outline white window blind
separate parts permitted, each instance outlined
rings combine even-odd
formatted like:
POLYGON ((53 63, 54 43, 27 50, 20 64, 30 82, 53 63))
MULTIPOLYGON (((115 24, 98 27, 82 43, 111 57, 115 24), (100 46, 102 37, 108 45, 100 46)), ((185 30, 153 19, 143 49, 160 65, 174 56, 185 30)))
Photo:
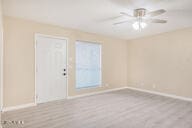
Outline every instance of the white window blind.
POLYGON ((101 45, 96 43, 92 43, 80 41, 77 41, 76 44, 76 88, 83 88, 99 86, 101 85, 101 45))

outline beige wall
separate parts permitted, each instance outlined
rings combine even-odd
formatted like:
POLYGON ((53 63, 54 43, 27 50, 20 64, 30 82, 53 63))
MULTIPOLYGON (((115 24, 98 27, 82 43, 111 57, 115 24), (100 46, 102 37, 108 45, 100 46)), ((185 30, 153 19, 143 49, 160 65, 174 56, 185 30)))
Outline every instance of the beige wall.
POLYGON ((34 34, 38 33, 69 38, 69 57, 74 58, 69 64, 74 68, 69 68, 69 95, 72 96, 84 93, 94 92, 107 89, 123 87, 127 85, 140 88, 181 96, 190 97, 192 98, 192 36, 192 28, 180 30, 148 37, 128 41, 82 32, 76 30, 63 28, 61 27, 34 22, 10 17, 4 17, 4 71, 4 107, 26 104, 29 103, 34 102, 35 82, 35 63, 34 34), (75 40, 81 40, 97 42, 102 42, 102 48, 103 86, 98 88, 76 90, 75 87, 75 40), (104 86, 107 82, 110 86, 104 86))
POLYGON ((38 23, 35 22, 8 17, 4 17, 4 29, 5 33, 4 38, 5 43, 4 48, 4 84, 4 107, 26 104, 29 103, 34 102, 35 88, 35 63, 34 34, 37 33, 66 37, 69 39, 69 57, 73 57, 73 61, 68 63, 74 68, 69 68, 69 95, 71 96, 83 93, 99 91, 100 90, 105 90, 111 88, 117 88, 122 87, 127 85, 127 42, 123 40, 111 38, 93 34, 77 31, 70 29, 65 29, 60 27, 38 23), (97 88, 77 90, 75 88, 75 69, 74 71, 75 63, 75 40, 81 40, 97 42, 102 42, 102 54, 103 80, 103 84, 108 83, 110 86, 104 86, 97 88))
POLYGON ((188 28, 190 29, 185 29, 167 33, 162 34, 154 36, 137 39, 129 41, 128 50, 128 85, 135 87, 166 93, 175 95, 188 97, 192 98, 192 28, 188 28), (154 85, 157 88, 153 88, 154 85))

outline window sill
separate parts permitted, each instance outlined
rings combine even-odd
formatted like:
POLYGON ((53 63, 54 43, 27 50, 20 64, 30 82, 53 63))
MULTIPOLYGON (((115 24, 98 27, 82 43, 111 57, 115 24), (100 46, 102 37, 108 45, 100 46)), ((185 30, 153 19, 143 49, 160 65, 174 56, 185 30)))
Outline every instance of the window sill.
POLYGON ((85 90, 98 88, 102 87, 102 85, 97 85, 93 86, 85 87, 76 88, 76 90, 85 90))

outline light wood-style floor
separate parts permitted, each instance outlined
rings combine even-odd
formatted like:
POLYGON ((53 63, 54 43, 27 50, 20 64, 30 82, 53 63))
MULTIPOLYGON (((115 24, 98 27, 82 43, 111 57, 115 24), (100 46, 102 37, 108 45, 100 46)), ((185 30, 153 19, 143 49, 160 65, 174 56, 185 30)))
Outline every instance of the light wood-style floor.
POLYGON ((20 110, 9 112, 3 114, 3 120, 24 120, 25 124, 22 126, 18 125, 18 126, 14 125, 4 126, 6 128, 192 128, 192 102, 188 102, 151 94, 126 89, 124 90, 116 91, 97 95, 84 97, 76 99, 57 101, 38 105, 38 106, 20 110))

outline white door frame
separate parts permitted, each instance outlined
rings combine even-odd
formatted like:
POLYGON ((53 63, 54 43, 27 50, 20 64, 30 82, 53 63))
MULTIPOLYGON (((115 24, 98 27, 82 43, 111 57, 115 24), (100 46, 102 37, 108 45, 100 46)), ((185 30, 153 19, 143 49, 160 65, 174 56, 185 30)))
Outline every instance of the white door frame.
MULTIPOLYGON (((3 105, 4 107, 3 103, 4 103, 3 98, 3 94, 4 94, 3 90, 4 86, 3 88, 4 84, 4 75, 3 77, 4 73, 4 47, 3 32, 3 18, 2 14, 3 16, 2 9, 2 0, 0 0, 0 115, 2 110, 3 110, 3 105)), ((1 114, 0 117, 1 119, 1 114)))
POLYGON ((68 97, 68 80, 69 76, 68 73, 69 75, 68 70, 68 66, 69 68, 68 63, 68 38, 64 37, 56 36, 49 35, 37 33, 35 33, 35 95, 34 100, 35 98, 35 104, 39 104, 37 102, 37 80, 36 76, 37 72, 36 73, 37 67, 37 48, 36 50, 37 46, 37 38, 41 36, 44 37, 53 38, 57 39, 61 39, 66 40, 66 58, 67 66, 66 71, 67 71, 66 86, 66 100, 68 97))

